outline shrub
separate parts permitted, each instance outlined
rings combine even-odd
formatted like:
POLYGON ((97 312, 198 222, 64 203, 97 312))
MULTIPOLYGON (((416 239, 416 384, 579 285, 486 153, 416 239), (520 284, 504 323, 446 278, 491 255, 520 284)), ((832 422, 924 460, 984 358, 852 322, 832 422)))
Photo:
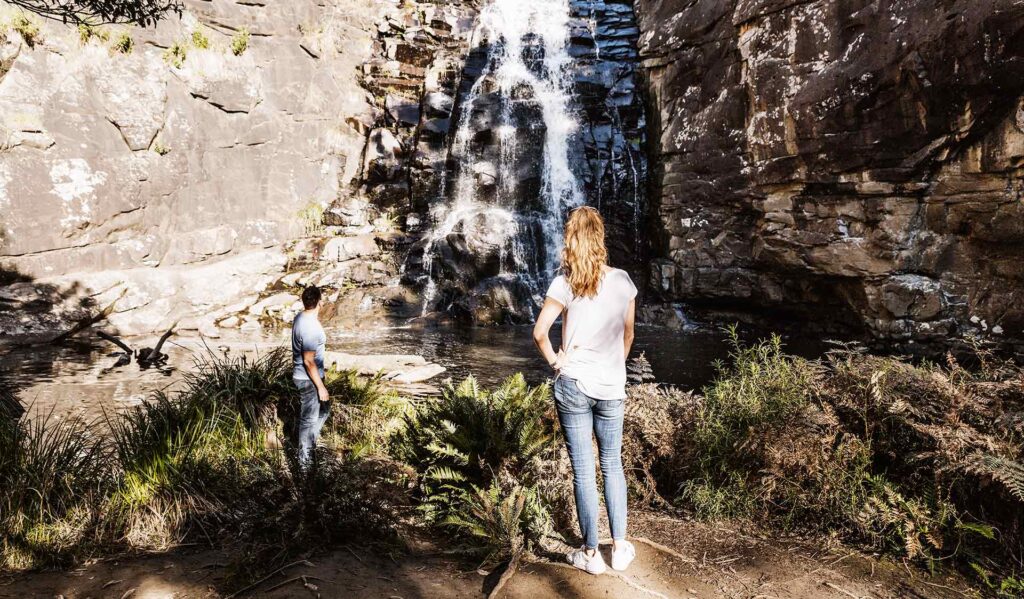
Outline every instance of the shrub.
POLYGON ((232 470, 223 466, 234 461, 260 458, 264 440, 249 429, 241 415, 224 410, 210 401, 194 401, 186 394, 174 398, 159 393, 154 400, 135 407, 120 417, 109 421, 120 476, 108 507, 115 535, 132 547, 164 548, 181 541, 195 528, 205 532, 230 500, 230 494, 245 493, 247 486, 227 476, 232 470))
POLYGON ((242 28, 233 35, 231 41, 231 50, 234 56, 241 56, 248 48, 251 34, 248 29, 242 28))
POLYGON ((163 57, 166 62, 175 68, 181 69, 187 57, 187 49, 185 44, 180 41, 176 41, 163 53, 163 57))
POLYGON ((198 49, 208 49, 210 43, 208 38, 200 28, 192 31, 190 39, 192 46, 198 49))
POLYGON ((130 34, 126 32, 120 32, 114 40, 111 47, 113 51, 123 54, 131 54, 134 48, 134 41, 130 34))
POLYGON ((299 469, 293 460, 289 460, 289 468, 268 470, 248 478, 248 489, 259 488, 260 492, 241 495, 231 511, 238 517, 230 523, 237 557, 231 565, 231 579, 238 584, 248 582, 300 555, 307 555, 323 548, 356 542, 391 544, 396 542, 396 528, 409 507, 407 484, 410 474, 403 466, 387 460, 353 458, 318 449, 308 469, 299 469))
POLYGON ((275 425, 275 413, 278 402, 295 396, 294 386, 292 382, 292 364, 290 350, 283 348, 276 348, 269 352, 252 357, 244 353, 237 356, 225 354, 219 356, 211 353, 198 357, 193 370, 184 375, 182 393, 188 400, 211 410, 225 408, 238 415, 249 430, 255 432, 275 425))
POLYGON ((545 500, 536 486, 524 486, 513 481, 502 482, 496 477, 487 488, 482 489, 474 485, 460 495, 460 508, 454 511, 444 520, 444 524, 461 533, 474 539, 485 556, 485 563, 493 563, 509 559, 528 550, 553 528, 545 500))
POLYGON ((648 383, 631 385, 627 388, 628 398, 625 405, 622 456, 624 469, 629 487, 636 499, 643 504, 664 505, 663 494, 670 495, 683 482, 676 475, 681 466, 675 463, 681 446, 690 442, 694 425, 694 415, 700 400, 692 393, 648 383))
POLYGON ((323 220, 324 210, 322 206, 316 202, 312 202, 300 211, 298 215, 303 225, 306 236, 317 236, 323 234, 324 230, 323 220))
MULTIPOLYGON (((676 500, 703 518, 753 518, 768 524, 834 534, 877 550, 919 560, 931 566, 946 559, 990 574, 1021 562, 1024 488, 1021 441, 1024 418, 1024 380, 1020 368, 983 355, 978 369, 969 371, 950 358, 944 367, 929 363, 913 364, 895 358, 872 356, 853 346, 831 351, 824 362, 812 362, 785 355, 777 338, 744 347, 733 334, 732 365, 719 365, 719 375, 700 397, 670 400, 648 385, 630 387, 631 398, 640 398, 634 419, 627 410, 624 447, 627 456, 634 453, 661 489, 677 488, 676 500), (680 427, 657 424, 669 417, 680 427)), ((978 575, 998 589, 999 577, 978 575)), ((1016 579, 1008 575, 1006 584, 1012 588, 1016 579)))
MULTIPOLYGON (((171 394, 157 393, 149 401, 106 419, 103 442, 81 421, 19 423, 7 418, 0 420, 0 567, 24 568, 51 563, 68 563, 90 551, 107 552, 125 548, 163 549, 188 540, 214 543, 214 539, 230 539, 240 545, 242 560, 235 564, 236 581, 277 566, 282 560, 326 546, 359 539, 391 543, 394 527, 410 505, 407 490, 414 472, 389 460, 319 450, 311 467, 299 470, 293 454, 266 448, 267 433, 276 426, 275 404, 298 404, 292 388, 290 358, 284 349, 253 358, 208 355, 198 362, 195 371, 185 376, 181 389, 171 394)), ((334 373, 328 383, 335 399, 356 409, 383 410, 389 415, 382 422, 403 421, 392 409, 401 400, 379 388, 379 380, 364 382, 348 372, 334 373)), ((336 433, 344 438, 369 439, 382 446, 391 429, 347 430, 339 424, 336 433)))
POLYGON ((34 47, 40 40, 40 27, 23 12, 15 16, 12 20, 10 24, 11 29, 18 33, 29 47, 34 47))
POLYGON ((812 364, 799 358, 785 355, 782 351, 781 338, 776 335, 767 341, 744 347, 738 339, 736 328, 729 330, 732 341, 731 366, 718 365, 719 375, 704 392, 704 401, 697 416, 694 440, 702 458, 713 463, 727 463, 737 458, 746 459, 746 453, 741 451, 743 437, 752 429, 764 426, 768 427, 782 423, 805 408, 810 402, 812 384, 817 372, 812 364))
POLYGON ((104 43, 109 40, 109 32, 96 27, 82 23, 78 25, 78 29, 80 41, 83 45, 87 44, 94 39, 104 43))
POLYGON ((47 423, 45 417, 30 421, 0 420, 0 568, 21 569, 56 563, 67 563, 89 548, 100 498, 107 485, 106 456, 101 444, 82 421, 72 419, 47 423))
POLYGON ((383 388, 380 377, 361 377, 354 371, 328 371, 326 384, 332 398, 332 415, 324 430, 325 437, 336 446, 357 455, 378 455, 386 453, 393 436, 402 431, 405 425, 406 418, 414 414, 415 403, 393 391, 383 388))

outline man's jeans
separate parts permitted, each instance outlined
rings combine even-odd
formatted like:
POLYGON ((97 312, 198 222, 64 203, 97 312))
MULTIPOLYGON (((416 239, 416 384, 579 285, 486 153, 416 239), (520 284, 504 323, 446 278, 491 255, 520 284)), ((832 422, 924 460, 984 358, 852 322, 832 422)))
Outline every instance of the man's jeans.
POLYGON ((298 428, 299 461, 303 464, 307 463, 313 450, 316 446, 320 432, 330 414, 330 403, 320 402, 316 386, 310 380, 293 380, 299 391, 301 401, 298 428))
POLYGON ((612 539, 624 541, 627 524, 627 491, 621 458, 624 406, 624 400, 594 400, 579 390, 574 380, 561 377, 556 381, 554 391, 558 416, 568 448, 574 473, 575 500, 580 527, 587 549, 598 547, 598 517, 599 505, 592 440, 595 435, 598 443, 601 470, 603 475, 605 502, 609 517, 612 539))

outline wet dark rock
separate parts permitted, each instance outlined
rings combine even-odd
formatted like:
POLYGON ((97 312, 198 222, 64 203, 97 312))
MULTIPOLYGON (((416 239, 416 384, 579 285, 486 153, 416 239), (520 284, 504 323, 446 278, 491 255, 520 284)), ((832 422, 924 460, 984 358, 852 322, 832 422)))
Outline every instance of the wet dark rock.
POLYGON ((451 312, 458 318, 485 325, 498 324, 525 324, 533 322, 534 316, 532 291, 529 286, 522 278, 511 275, 502 275, 483 280, 471 290, 459 298, 451 308, 451 312))

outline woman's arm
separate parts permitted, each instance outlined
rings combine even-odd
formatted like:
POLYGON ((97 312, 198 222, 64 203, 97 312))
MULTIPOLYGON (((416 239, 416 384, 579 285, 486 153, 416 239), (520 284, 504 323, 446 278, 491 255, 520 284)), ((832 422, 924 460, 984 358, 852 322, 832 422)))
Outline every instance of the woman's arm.
POLYGON ((624 356, 628 359, 634 339, 635 309, 635 299, 630 301, 625 314, 624 331, 624 356))
POLYGON ((551 327, 564 310, 564 306, 549 297, 546 298, 533 330, 533 339, 541 354, 549 365, 558 370, 561 366, 562 352, 555 352, 550 340, 549 333, 551 327))

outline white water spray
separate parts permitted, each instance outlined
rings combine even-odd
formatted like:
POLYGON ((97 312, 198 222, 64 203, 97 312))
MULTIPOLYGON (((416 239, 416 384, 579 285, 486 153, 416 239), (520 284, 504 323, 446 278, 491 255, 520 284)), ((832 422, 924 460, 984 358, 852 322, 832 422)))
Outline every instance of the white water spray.
POLYGON ((569 43, 570 8, 568 0, 493 0, 481 11, 479 27, 474 34, 474 47, 487 47, 487 58, 484 70, 464 99, 450 153, 458 168, 454 184, 431 210, 432 228, 428 233, 423 265, 429 279, 424 294, 424 313, 431 308, 438 289, 434 271, 435 245, 453 232, 461 230, 470 251, 499 247, 501 274, 523 278, 535 291, 552 277, 559 262, 562 239, 563 215, 567 209, 583 204, 583 195, 570 165, 569 143, 579 124, 572 110, 569 43), (497 93, 501 98, 500 123, 493 129, 499 146, 498 165, 491 165, 473 150, 473 113, 482 95, 497 93), (513 111, 517 102, 529 103, 541 116, 545 132, 542 157, 521 157, 513 111), (523 160, 543 159, 540 210, 527 212, 519 207, 516 168, 523 160), (480 191, 482 183, 496 178, 494 199, 482 200, 480 191), (534 240, 534 229, 538 229, 543 240, 534 240), (540 63, 530 59, 542 53, 540 63))

